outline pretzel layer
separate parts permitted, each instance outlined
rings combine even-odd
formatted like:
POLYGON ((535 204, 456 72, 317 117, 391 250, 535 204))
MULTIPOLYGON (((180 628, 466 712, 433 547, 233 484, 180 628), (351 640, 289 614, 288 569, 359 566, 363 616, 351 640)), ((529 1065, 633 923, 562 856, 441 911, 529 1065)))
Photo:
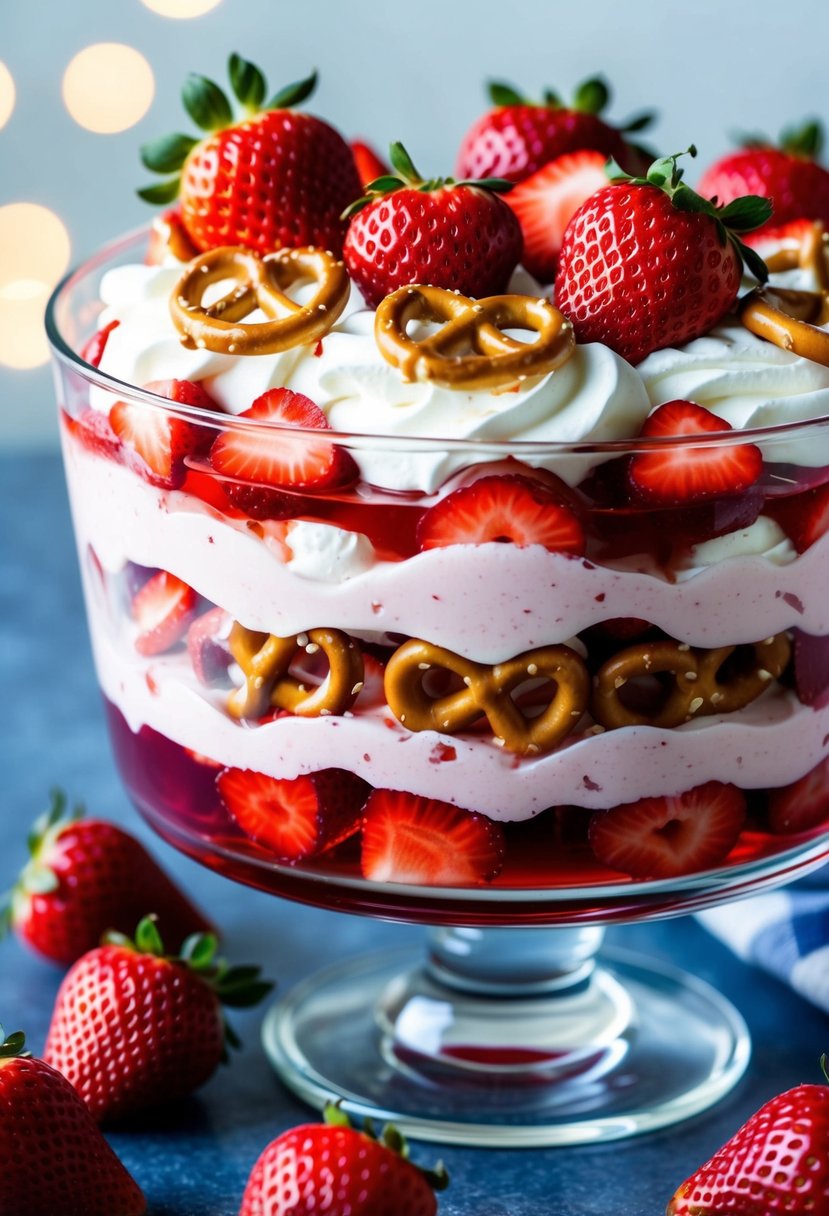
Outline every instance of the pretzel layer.
POLYGON ((285 709, 299 716, 312 717, 341 714, 352 705, 363 685, 364 668, 360 649, 348 635, 333 629, 313 629, 304 634, 285 637, 249 630, 234 621, 229 638, 229 649, 245 676, 244 684, 229 694, 226 707, 232 716, 241 719, 258 719, 273 707, 285 709), (328 662, 328 671, 320 684, 308 683, 289 673, 289 669, 299 655, 310 650, 311 654, 321 651, 328 662))

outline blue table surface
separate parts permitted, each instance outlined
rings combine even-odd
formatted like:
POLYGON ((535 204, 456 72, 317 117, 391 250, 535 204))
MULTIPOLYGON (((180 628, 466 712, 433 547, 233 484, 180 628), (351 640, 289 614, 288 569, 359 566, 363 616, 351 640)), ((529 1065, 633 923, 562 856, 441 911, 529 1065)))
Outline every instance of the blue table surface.
MULTIPOLYGON (((63 478, 57 454, 0 457, 0 668, 5 695, 0 736, 0 892, 10 884, 24 859, 27 825, 44 806, 49 788, 58 784, 96 814, 124 824, 150 844, 155 853, 224 929, 227 954, 238 961, 261 961, 282 991, 320 966, 374 948, 419 942, 425 931, 301 906, 234 885, 184 858, 153 837, 129 805, 113 765, 92 667, 63 478)), ((441 1216, 659 1216, 675 1187, 772 1094, 818 1076, 817 1059, 829 1046, 828 1019, 776 981, 740 963, 690 919, 612 929, 607 939, 670 960, 711 982, 740 1008, 751 1030, 755 1050, 747 1077, 716 1109, 673 1129, 601 1147, 500 1151, 414 1144, 412 1153, 419 1162, 444 1158, 453 1182, 440 1199, 441 1216)), ((262 1148, 283 1129, 314 1117, 270 1072, 258 1038, 262 1011, 246 1011, 234 1019, 246 1042, 230 1068, 222 1068, 198 1094, 180 1106, 109 1138, 147 1195, 152 1216, 234 1216, 249 1170, 262 1148)), ((10 939, 0 945, 0 1020, 8 1030, 25 1029, 35 1054, 42 1046, 61 973, 10 939)))

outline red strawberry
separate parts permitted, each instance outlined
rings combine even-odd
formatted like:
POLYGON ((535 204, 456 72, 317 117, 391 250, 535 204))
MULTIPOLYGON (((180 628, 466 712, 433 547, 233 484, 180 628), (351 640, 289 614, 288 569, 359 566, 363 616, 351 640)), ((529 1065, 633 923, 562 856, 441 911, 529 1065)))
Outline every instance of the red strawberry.
POLYGON ((495 475, 483 477, 447 495, 425 513, 418 524, 417 535, 421 550, 455 544, 477 544, 493 541, 506 541, 520 546, 541 544, 551 551, 579 555, 584 553, 584 534, 580 522, 560 498, 538 482, 520 475, 495 475))
MULTIPOLYGON (((510 86, 499 83, 490 83, 489 94, 496 108, 482 115, 464 137, 457 162, 457 175, 462 178, 502 177, 514 182, 520 182, 556 158, 566 153, 589 149, 638 169, 641 153, 626 143, 622 132, 609 125, 598 116, 609 101, 609 91, 602 79, 591 79, 579 86, 572 106, 565 106, 554 93, 547 91, 543 105, 532 103, 510 86)), ((631 132, 643 129, 651 119, 651 115, 643 115, 624 128, 631 132)))
POLYGON ((86 1106, 67 1079, 42 1060, 31 1058, 25 1047, 24 1035, 19 1032, 7 1038, 0 1026, 0 1213, 9 1216, 144 1216, 147 1200, 103 1137, 86 1106))
POLYGON ((150 656, 162 653, 170 649, 185 636, 197 604, 197 593, 187 584, 170 573, 162 570, 153 575, 141 588, 133 598, 131 604, 131 614, 139 629, 134 648, 142 655, 150 656))
POLYGON ((667 1216, 772 1216, 776 1213, 786 1213, 790 1216, 820 1216, 829 1211, 829 1086, 804 1084, 773 1098, 757 1111, 712 1158, 693 1173, 676 1191, 667 1208, 667 1216))
POLYGON ((771 790, 768 799, 768 824, 773 833, 783 835, 796 834, 807 831, 825 822, 829 817, 829 758, 825 758, 813 769, 793 784, 771 790))
POLYGON ((45 1060, 60 1071, 76 1089, 97 1121, 109 1121, 162 1102, 168 1103, 189 1094, 211 1076, 224 1056, 225 1045, 239 1045, 232 1032, 226 1034, 221 1005, 244 1007, 257 1003, 272 986, 259 978, 259 967, 230 968, 215 956, 216 940, 209 934, 187 938, 180 957, 167 956, 153 920, 149 916, 140 922, 134 940, 114 934, 109 942, 85 954, 67 973, 57 995, 44 1053, 45 1060))
POLYGON ((80 350, 80 357, 95 368, 99 367, 108 339, 112 331, 121 323, 117 319, 111 321, 93 334, 80 350))
POLYGON ((377 179, 390 173, 390 169, 370 145, 360 140, 351 140, 350 147, 353 155, 362 187, 365 187, 377 179))
POLYGON ((784 132, 781 147, 774 147, 770 141, 763 141, 721 158, 704 173, 699 184, 699 193, 708 198, 716 198, 720 204, 727 204, 741 195, 749 194, 767 197, 774 204, 770 220, 764 229, 773 225, 777 227, 799 219, 820 220, 829 227, 829 171, 817 164, 815 158, 819 154, 823 138, 819 125, 807 122, 801 129, 784 132))
POLYGON ((230 624, 230 617, 221 607, 213 607, 192 621, 187 632, 187 647, 194 672, 199 682, 207 686, 211 686, 226 675, 231 659, 228 643, 230 624))
POLYGON ((435 1216, 437 1206, 434 1191, 448 1185, 448 1176, 440 1163, 433 1171, 424 1171, 408 1160, 408 1147, 399 1132, 391 1126, 384 1127, 380 1142, 372 1132, 353 1129, 346 1115, 331 1103, 324 1110, 325 1124, 305 1124, 283 1132, 264 1149, 250 1174, 238 1216, 299 1216, 330 1211, 331 1216, 435 1216))
POLYGON ((83 807, 69 813, 64 794, 54 793, 51 809, 35 823, 29 835, 30 859, 19 876, 9 901, 0 910, 0 928, 12 928, 34 950, 58 964, 68 965, 96 946, 106 930, 130 931, 141 916, 153 911, 168 940, 178 946, 193 933, 211 931, 211 923, 183 894, 136 838, 107 821, 83 818, 83 807))
POLYGON ((259 69, 235 54, 229 59, 229 74, 234 95, 244 109, 244 116, 236 121, 227 97, 214 82, 193 73, 187 79, 181 97, 192 122, 210 134, 200 140, 184 135, 165 136, 142 147, 142 162, 153 172, 177 175, 138 192, 150 203, 169 203, 180 193, 181 220, 190 239, 199 250, 242 245, 264 253, 283 247, 317 245, 340 254, 346 225, 341 216, 345 207, 359 194, 360 180, 351 150, 339 133, 319 118, 292 109, 306 99, 316 86, 316 74, 277 93, 265 104, 267 84, 259 69))
POLYGON ((183 224, 180 209, 176 207, 167 210, 153 220, 145 262, 149 265, 162 265, 170 256, 181 262, 187 262, 197 256, 200 252, 192 242, 183 224))
POLYGON ((523 266, 543 283, 553 282, 565 230, 574 213, 593 193, 609 184, 605 168, 607 159, 601 152, 582 150, 558 157, 522 181, 508 195, 507 202, 519 219, 524 239, 523 266))
POLYGON ((246 835, 268 848, 282 861, 293 863, 318 854, 333 847, 359 830, 362 808, 370 789, 366 782, 346 771, 332 768, 292 779, 279 779, 249 770, 228 768, 221 771, 216 780, 219 798, 246 835))
POLYGON ((767 224, 753 232, 746 235, 745 241, 765 259, 782 249, 799 251, 805 241, 812 234, 815 221, 803 218, 779 225, 767 224))
POLYGON ((770 512, 788 535, 798 552, 804 552, 829 531, 829 483, 798 494, 781 498, 774 503, 770 512))
MULTIPOLYGON (((185 461, 188 456, 206 454, 216 434, 211 427, 200 424, 161 408, 138 402, 117 401, 110 409, 109 420, 116 435, 139 459, 135 467, 148 480, 163 487, 174 488, 182 483, 186 474, 185 461)), ((168 399, 178 404, 221 413, 219 406, 200 384, 184 380, 169 380, 147 383, 146 390, 168 399)))
MULTIPOLYGON (((629 470, 629 481, 637 497, 647 503, 666 505, 709 499, 746 490, 759 480, 763 463, 761 449, 751 444, 692 446, 687 443, 670 443, 639 452, 631 458, 629 470)), ((651 439, 664 439, 698 437, 731 431, 731 426, 702 406, 690 401, 674 400, 660 406, 646 419, 641 436, 651 439)))
POLYGON ((727 209, 717 209, 684 185, 676 155, 654 162, 646 177, 630 179, 620 172, 614 174, 613 183, 596 192, 576 212, 565 231, 555 283, 556 304, 573 322, 579 342, 603 342, 634 364, 655 350, 689 341, 711 329, 733 306, 740 286, 743 260, 754 275, 763 280, 767 274, 764 262, 741 242, 737 234, 756 228, 771 212, 766 199, 737 199, 727 209))
POLYGON ((724 860, 736 842, 745 819, 745 800, 741 791, 732 785, 711 781, 679 794, 646 798, 608 810, 595 812, 590 821, 589 840, 595 854, 604 865, 637 878, 668 878, 714 867, 724 860))
POLYGON ((492 880, 502 868, 505 846, 502 826, 482 814, 440 801, 400 791, 376 788, 367 801, 364 810, 361 864, 364 877, 372 881, 441 886, 477 885, 492 880))
POLYGON ((506 203, 493 192, 508 185, 493 179, 478 182, 438 179, 426 183, 419 175, 401 143, 391 147, 391 162, 398 176, 383 178, 346 212, 352 217, 342 251, 349 272, 372 307, 399 287, 416 283, 456 290, 468 296, 483 297, 503 291, 521 256, 522 240, 519 222, 506 203))
MULTIPOLYGON (((301 428, 305 431, 330 431, 325 414, 309 398, 284 388, 275 388, 264 392, 240 417, 268 423, 268 426, 228 427, 214 442, 209 455, 211 466, 227 478, 237 478, 258 487, 313 489, 342 485, 356 478, 357 470, 351 455, 329 439, 305 433, 293 434, 290 428, 301 428)), ((234 488, 228 484, 229 497, 234 488)))
POLYGON ((107 414, 87 406, 75 419, 64 414, 69 430, 80 443, 90 451, 111 459, 120 459, 123 455, 123 445, 112 428, 107 414))

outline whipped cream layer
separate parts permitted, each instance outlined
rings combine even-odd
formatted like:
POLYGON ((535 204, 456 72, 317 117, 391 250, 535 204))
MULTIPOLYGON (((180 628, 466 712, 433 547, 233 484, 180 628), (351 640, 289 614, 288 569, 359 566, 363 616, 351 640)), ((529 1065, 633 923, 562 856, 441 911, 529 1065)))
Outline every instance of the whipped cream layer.
MULTIPOLYGON (((312 549, 295 568, 296 524, 287 526, 287 545, 266 543, 239 521, 232 521, 191 495, 154 488, 123 466, 91 454, 68 439, 66 465, 79 547, 93 546, 104 568, 115 573, 128 561, 171 571, 249 628, 285 636, 315 627, 335 627, 359 634, 368 631, 401 633, 422 638, 483 662, 499 662, 533 647, 566 641, 589 626, 612 617, 629 616, 648 620, 682 642, 705 647, 756 641, 796 625, 811 634, 829 634, 829 597, 825 594, 829 533, 798 558, 781 565, 756 553, 725 558, 681 582, 640 570, 615 570, 534 546, 458 545, 426 551, 401 562, 376 562, 368 569, 357 556, 340 583, 307 577, 312 549)), ((324 545, 318 545, 327 569, 331 561, 324 545)))
MULTIPOLYGON (((347 310, 319 344, 296 347, 278 354, 239 357, 183 348, 169 315, 168 301, 182 268, 129 265, 106 273, 100 290, 107 308, 103 320, 118 318, 120 325, 109 335, 100 370, 134 386, 171 378, 200 381, 229 413, 241 413, 269 388, 282 386, 307 395, 325 412, 331 426, 340 432, 388 436, 388 444, 356 448, 353 453, 365 482, 393 490, 432 493, 456 470, 493 458, 487 452, 420 450, 408 438, 502 442, 567 443, 621 439, 638 433, 651 407, 641 379, 627 361, 599 344, 580 345, 563 367, 512 392, 450 390, 426 381, 409 382, 381 356, 374 339, 374 311, 367 308, 354 287, 347 310)), ((527 459, 527 463, 552 468, 572 485, 581 480, 596 461, 588 456, 557 461, 542 452, 527 459)), ((108 410, 112 400, 101 390, 93 390, 92 404, 108 410)), ((525 274, 515 281, 521 292, 531 290, 525 274)))

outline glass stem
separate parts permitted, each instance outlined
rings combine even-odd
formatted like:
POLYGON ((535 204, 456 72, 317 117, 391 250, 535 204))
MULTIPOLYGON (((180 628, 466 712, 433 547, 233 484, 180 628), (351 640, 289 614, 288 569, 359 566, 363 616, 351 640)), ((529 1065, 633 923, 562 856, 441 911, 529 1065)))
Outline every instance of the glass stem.
POLYGON ((559 993, 572 994, 573 990, 587 985, 595 967, 595 957, 603 941, 604 929, 597 926, 574 928, 478 928, 440 927, 430 930, 426 971, 435 982, 463 992, 496 997, 529 997, 559 993))

